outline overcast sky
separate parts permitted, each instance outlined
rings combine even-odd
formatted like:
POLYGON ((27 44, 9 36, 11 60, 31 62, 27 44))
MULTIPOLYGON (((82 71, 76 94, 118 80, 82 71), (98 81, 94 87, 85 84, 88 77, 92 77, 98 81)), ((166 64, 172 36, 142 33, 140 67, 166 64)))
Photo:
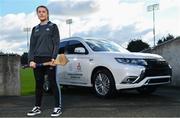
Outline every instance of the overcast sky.
MULTIPOLYGON (((39 21, 36 15, 35 10, 38 5, 45 5, 49 8, 50 12, 50 20, 58 25, 60 32, 61 39, 64 38, 69 37, 69 27, 66 23, 66 19, 72 18, 73 22, 71 25, 71 30, 72 36, 106 38, 106 39, 115 41, 125 48, 130 40, 139 38, 153 46, 153 37, 152 28, 153 24, 152 19, 152 12, 147 12, 147 6, 153 4, 159 4, 159 10, 155 11, 156 25, 156 41, 169 33, 175 36, 180 36, 180 0, 0 0, 0 51, 7 52, 12 52, 16 53, 21 54, 27 50, 27 33, 22 30, 26 27, 30 27, 31 28, 39 23, 39 21)), ((28 37, 30 37, 30 31, 28 37)))

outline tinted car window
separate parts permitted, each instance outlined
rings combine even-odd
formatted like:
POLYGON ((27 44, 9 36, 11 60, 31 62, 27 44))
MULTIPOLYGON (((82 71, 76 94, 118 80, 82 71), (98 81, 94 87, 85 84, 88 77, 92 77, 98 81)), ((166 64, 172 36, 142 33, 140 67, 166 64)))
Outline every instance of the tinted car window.
POLYGON ((130 52, 124 48, 123 48, 119 45, 113 42, 114 41, 102 40, 98 40, 89 39, 85 40, 85 41, 92 50, 97 52, 98 51, 116 52, 127 53, 130 52))
POLYGON ((62 54, 68 52, 66 50, 68 41, 63 41, 65 42, 60 42, 59 50, 59 54, 62 54))
POLYGON ((88 54, 88 52, 84 45, 79 41, 75 40, 71 40, 73 41, 69 41, 68 46, 67 53, 70 54, 79 54, 74 52, 75 48, 81 47, 85 49, 85 54, 88 54))

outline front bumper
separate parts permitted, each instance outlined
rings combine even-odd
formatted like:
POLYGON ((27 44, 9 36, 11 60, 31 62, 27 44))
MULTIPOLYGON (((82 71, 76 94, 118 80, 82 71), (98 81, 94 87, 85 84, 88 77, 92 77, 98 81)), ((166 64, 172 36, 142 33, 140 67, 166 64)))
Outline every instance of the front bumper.
POLYGON ((160 85, 167 84, 171 83, 171 76, 156 76, 152 77, 146 77, 141 81, 138 83, 134 83, 128 84, 130 83, 124 84, 116 84, 116 88, 117 90, 122 89, 126 89, 137 88, 143 86, 156 85, 160 85))
POLYGON ((168 63, 164 61, 160 61, 153 59, 155 60, 149 59, 146 60, 148 64, 144 69, 141 69, 141 73, 137 76, 130 76, 130 75, 124 78, 121 82, 116 84, 116 88, 117 90, 120 89, 139 88, 137 87, 152 85, 158 85, 167 84, 171 83, 172 71, 172 70, 168 63))

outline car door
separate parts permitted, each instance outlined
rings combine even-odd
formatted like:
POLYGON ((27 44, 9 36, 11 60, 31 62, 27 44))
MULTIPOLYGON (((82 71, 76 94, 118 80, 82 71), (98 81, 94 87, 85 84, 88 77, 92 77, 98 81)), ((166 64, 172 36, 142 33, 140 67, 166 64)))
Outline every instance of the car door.
POLYGON ((89 62, 90 56, 89 58, 88 51, 86 48, 80 41, 76 40, 70 40, 68 43, 67 52, 67 56, 69 60, 69 62, 66 66, 66 75, 65 75, 67 79, 66 82, 68 81, 69 84, 76 85, 86 85, 88 81, 86 80, 88 79, 87 76, 88 72, 87 70, 89 62))

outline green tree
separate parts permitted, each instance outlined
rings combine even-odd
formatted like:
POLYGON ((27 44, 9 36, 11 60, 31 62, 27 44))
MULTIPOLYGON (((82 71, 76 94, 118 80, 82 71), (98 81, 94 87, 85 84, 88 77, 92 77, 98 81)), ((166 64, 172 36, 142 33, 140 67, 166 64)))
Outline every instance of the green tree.
POLYGON ((1 50, 0 53, 0 55, 3 55, 4 54, 1 50))
POLYGON ((157 43, 158 45, 164 42, 171 40, 175 38, 172 34, 169 33, 166 37, 161 37, 163 38, 159 39, 157 43))
POLYGON ((144 42, 140 39, 136 39, 138 40, 133 40, 130 42, 129 43, 127 49, 132 52, 139 52, 150 47, 149 44, 148 44, 144 42))
POLYGON ((168 34, 167 38, 166 36, 166 41, 174 39, 174 36, 170 34, 168 34))
POLYGON ((28 64, 28 53, 26 52, 25 51, 21 57, 21 63, 22 65, 27 64, 28 64))
POLYGON ((161 39, 159 39, 157 43, 158 45, 164 42, 163 41, 162 39, 161 39))

